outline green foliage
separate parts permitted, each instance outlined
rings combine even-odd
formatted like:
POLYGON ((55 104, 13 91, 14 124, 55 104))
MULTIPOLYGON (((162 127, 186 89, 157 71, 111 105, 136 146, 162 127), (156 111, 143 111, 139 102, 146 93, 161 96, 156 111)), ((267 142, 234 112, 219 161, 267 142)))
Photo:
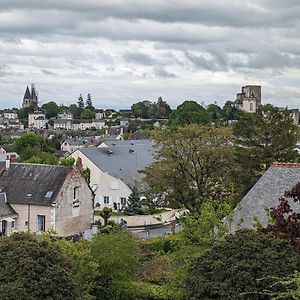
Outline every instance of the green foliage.
POLYGON ((170 128, 176 128, 180 126, 184 126, 190 124, 206 124, 210 123, 210 118, 209 114, 205 109, 204 107, 203 107, 195 101, 186 101, 184 102, 178 106, 176 110, 172 111, 169 118, 169 124, 170 128))
POLYGON ((67 166, 73 166, 75 162, 75 159, 72 157, 68 157, 66 158, 60 158, 59 163, 60 165, 67 166))
POLYGON ((232 120, 236 120, 236 115, 238 111, 238 110, 235 105, 234 102, 230 101, 227 101, 223 107, 222 111, 223 119, 226 121, 232 120))
POLYGON ((87 108, 83 110, 80 116, 81 119, 94 119, 95 117, 95 112, 90 109, 87 108))
POLYGON ((127 215, 135 215, 144 214, 142 208, 142 202, 140 198, 140 194, 137 187, 135 185, 132 189, 132 193, 129 196, 127 200, 127 204, 125 208, 124 213, 127 215))
POLYGON ((145 101, 138 102, 132 105, 131 108, 132 113, 135 118, 152 119, 162 118, 166 118, 170 115, 171 111, 171 107, 166 103, 168 102, 164 101, 160 96, 155 104, 155 102, 145 101))
POLYGON ((210 251, 199 257, 189 270, 187 284, 187 299, 270 299, 264 290, 269 288, 275 280, 273 279, 287 276, 300 268, 300 258, 285 241, 274 239, 270 236, 252 231, 248 230, 243 230, 227 237, 226 240, 214 246, 210 251))
POLYGON ((80 299, 78 288, 75 278, 74 271, 68 259, 63 256, 55 245, 44 240, 41 240, 31 234, 25 233, 19 233, 0 239, 0 299, 10 300, 17 299, 23 300, 28 299, 80 299))
POLYGON ((69 107, 69 111, 73 114, 74 119, 79 119, 82 111, 84 109, 79 107, 75 104, 71 104, 69 107))
POLYGON ((104 207, 99 213, 99 215, 103 218, 104 222, 104 227, 106 227, 108 223, 108 219, 111 217, 112 213, 112 209, 107 207, 104 207))
POLYGON ((206 110, 210 117, 210 120, 215 123, 221 120, 222 120, 222 110, 218 105, 214 104, 209 104, 206 109, 206 110))
POLYGON ((84 107, 84 101, 82 95, 83 94, 80 94, 77 102, 78 106, 78 108, 82 110, 84 107))
POLYGON ((111 299, 130 299, 130 295, 126 290, 133 278, 138 265, 138 246, 137 242, 133 236, 127 232, 122 232, 122 233, 110 235, 99 235, 94 238, 91 245, 91 250, 92 256, 97 265, 97 274, 95 283, 92 286, 91 294, 102 300, 111 299))
POLYGON ((88 168, 86 168, 83 172, 83 176, 87 182, 88 183, 90 183, 91 170, 88 168))
POLYGON ((231 210, 231 206, 225 201, 219 202, 209 198, 203 201, 201 206, 198 212, 187 213, 180 218, 180 223, 183 229, 182 234, 185 243, 195 245, 197 245, 204 250, 209 249, 214 243, 222 238, 227 232, 226 226, 223 221, 224 217, 228 215, 231 210))
POLYGON ((15 142, 16 152, 20 155, 22 155, 24 151, 28 148, 40 147, 41 145, 41 140, 39 136, 34 133, 28 132, 30 133, 25 133, 20 136, 15 142))
POLYGON ((227 197, 231 190, 229 190, 229 175, 233 167, 232 160, 231 132, 226 128, 217 128, 193 124, 188 126, 180 128, 176 131, 164 130, 154 132, 154 137, 156 148, 156 161, 149 167, 145 171, 146 175, 145 179, 150 189, 151 195, 157 195, 158 199, 162 199, 166 206, 172 202, 176 202, 190 211, 199 211, 202 199, 206 197, 212 197, 221 200, 227 197))
POLYGON ((294 150, 299 134, 298 126, 294 125, 292 117, 288 110, 280 111, 270 105, 263 106, 260 112, 256 113, 248 113, 240 111, 237 115, 237 122, 233 125, 233 130, 235 141, 235 158, 239 167, 234 174, 235 179, 239 186, 243 186, 246 191, 256 182, 272 162, 290 162, 299 161, 299 154, 294 150))
POLYGON ((49 101, 51 102, 46 102, 48 103, 43 104, 42 108, 45 112, 46 116, 46 118, 51 118, 56 117, 59 112, 59 108, 57 104, 53 101, 49 101))

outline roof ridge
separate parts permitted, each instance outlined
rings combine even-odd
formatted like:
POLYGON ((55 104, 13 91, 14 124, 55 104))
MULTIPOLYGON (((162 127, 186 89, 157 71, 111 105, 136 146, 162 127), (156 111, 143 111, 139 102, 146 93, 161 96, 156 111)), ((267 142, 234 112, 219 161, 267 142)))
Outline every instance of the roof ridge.
POLYGON ((276 167, 283 167, 296 168, 300 168, 300 163, 288 162, 273 162, 271 165, 271 166, 276 167))

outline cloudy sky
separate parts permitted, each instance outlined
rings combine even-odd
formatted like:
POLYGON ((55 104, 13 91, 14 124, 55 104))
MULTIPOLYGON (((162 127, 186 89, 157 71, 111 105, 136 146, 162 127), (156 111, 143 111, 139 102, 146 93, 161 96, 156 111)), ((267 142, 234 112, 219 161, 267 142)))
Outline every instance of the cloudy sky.
POLYGON ((69 104, 75 101, 81 92, 84 96, 90 92, 96 107, 128 108, 134 102, 142 100, 156 100, 160 95, 174 107, 186 99, 207 103, 217 102, 221 106, 228 99, 234 100, 242 85, 251 84, 262 85, 263 103, 300 108, 300 0, 294 0, 112 0, 0 0, 0 107, 20 106, 26 85, 34 82, 39 92, 40 100, 44 102, 53 100, 59 103, 69 104))

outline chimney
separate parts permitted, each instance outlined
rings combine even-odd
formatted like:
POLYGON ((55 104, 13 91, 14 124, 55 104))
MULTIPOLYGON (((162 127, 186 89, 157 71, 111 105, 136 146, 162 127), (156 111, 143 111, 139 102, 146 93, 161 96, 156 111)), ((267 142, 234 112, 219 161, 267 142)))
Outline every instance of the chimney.
POLYGON ((83 168, 82 159, 79 157, 78 156, 76 163, 77 166, 81 172, 83 172, 83 168))
POLYGON ((10 158, 11 157, 7 156, 5 162, 5 167, 7 171, 10 167, 10 158))

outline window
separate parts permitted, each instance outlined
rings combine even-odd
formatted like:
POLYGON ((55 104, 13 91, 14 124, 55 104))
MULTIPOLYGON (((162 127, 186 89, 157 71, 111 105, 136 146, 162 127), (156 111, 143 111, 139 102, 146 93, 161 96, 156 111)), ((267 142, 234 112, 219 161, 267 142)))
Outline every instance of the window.
POLYGON ((103 197, 104 203, 105 204, 109 204, 109 196, 105 196, 103 197))
POLYGON ((122 206, 126 205, 126 199, 127 201, 126 197, 120 197, 120 201, 122 206))
POLYGON ((12 229, 16 228, 15 227, 15 221, 12 221, 11 224, 12 229))
POLYGON ((73 199, 75 200, 79 199, 79 187, 74 187, 73 192, 73 199))
POLYGON ((4 235, 8 234, 7 233, 7 221, 4 220, 0 223, 2 223, 1 226, 1 233, 4 235))
POLYGON ((43 215, 38 215, 37 218, 37 231, 41 232, 45 232, 45 216, 43 215))

